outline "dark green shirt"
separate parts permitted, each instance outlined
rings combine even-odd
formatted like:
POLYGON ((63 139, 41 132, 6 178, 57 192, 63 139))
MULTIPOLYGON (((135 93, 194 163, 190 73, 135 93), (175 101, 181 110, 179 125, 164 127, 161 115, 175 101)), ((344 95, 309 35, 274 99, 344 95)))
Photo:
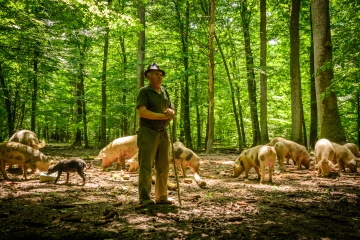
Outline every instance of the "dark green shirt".
MULTIPOLYGON (((137 99, 137 103, 136 108, 139 108, 140 106, 144 106, 150 111, 157 113, 163 113, 169 108, 173 109, 173 105, 167 92, 165 88, 161 86, 160 88, 161 92, 159 93, 155 90, 149 85, 141 88, 138 93, 137 99)), ((143 126, 153 128, 165 128, 169 125, 169 120, 152 120, 140 117, 140 126, 143 126)))

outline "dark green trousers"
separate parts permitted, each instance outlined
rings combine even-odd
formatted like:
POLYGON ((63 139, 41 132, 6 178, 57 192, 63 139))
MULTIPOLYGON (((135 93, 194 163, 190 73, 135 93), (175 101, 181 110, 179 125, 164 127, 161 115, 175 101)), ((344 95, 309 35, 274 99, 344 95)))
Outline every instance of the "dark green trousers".
POLYGON ((140 127, 138 132, 137 143, 139 148, 138 157, 139 167, 140 165, 139 174, 139 186, 138 184, 139 198, 140 202, 145 200, 150 199, 151 185, 152 178, 151 174, 153 163, 155 166, 156 175, 155 192, 155 202, 166 200, 168 196, 167 191, 167 184, 169 169, 168 152, 169 144, 170 146, 168 135, 166 130, 159 132, 146 127, 140 127))

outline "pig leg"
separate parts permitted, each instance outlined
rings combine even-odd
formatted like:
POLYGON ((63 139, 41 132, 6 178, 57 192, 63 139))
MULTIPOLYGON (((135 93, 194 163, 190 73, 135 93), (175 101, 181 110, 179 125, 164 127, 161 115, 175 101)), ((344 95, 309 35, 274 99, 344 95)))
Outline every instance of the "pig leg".
POLYGON ((116 158, 116 163, 117 165, 116 170, 121 170, 121 160, 118 156, 118 158, 116 158))
POLYGON ((264 163, 261 163, 260 166, 261 172, 261 176, 260 183, 263 183, 264 182, 265 174, 266 172, 264 163))
POLYGON ((279 158, 279 166, 280 170, 285 170, 284 165, 284 156, 279 156, 278 160, 279 158))
POLYGON ((0 170, 5 180, 10 180, 10 179, 7 175, 6 171, 5 170, 5 164, 2 160, 0 163, 0 170))
POLYGON ((28 168, 24 163, 23 168, 23 177, 26 181, 27 179, 27 172, 28 168))
POLYGON ((303 169, 301 167, 301 159, 296 158, 298 159, 295 160, 297 165, 297 169, 299 170, 303 169))
POLYGON ((190 161, 189 166, 189 167, 193 172, 194 173, 199 173, 199 171, 200 163, 198 162, 190 161))
POLYGON ((269 166, 269 182, 272 183, 272 179, 273 171, 274 166, 269 166))
POLYGON ((182 160, 181 162, 181 166, 184 178, 185 177, 187 177, 186 172, 188 164, 189 163, 185 160, 182 160))
MULTIPOLYGON (((260 179, 260 175, 259 168, 258 166, 254 166, 256 172, 258 176, 258 179, 260 179)), ((264 167, 264 174, 265 172, 265 165, 264 167)))

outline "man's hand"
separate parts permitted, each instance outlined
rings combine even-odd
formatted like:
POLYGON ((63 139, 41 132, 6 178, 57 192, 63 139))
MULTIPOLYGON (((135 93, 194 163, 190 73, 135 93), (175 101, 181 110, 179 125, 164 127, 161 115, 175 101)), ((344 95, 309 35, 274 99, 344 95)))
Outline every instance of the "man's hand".
POLYGON ((170 118, 167 119, 172 120, 174 118, 175 114, 174 110, 170 108, 169 108, 163 113, 166 113, 164 114, 170 118))

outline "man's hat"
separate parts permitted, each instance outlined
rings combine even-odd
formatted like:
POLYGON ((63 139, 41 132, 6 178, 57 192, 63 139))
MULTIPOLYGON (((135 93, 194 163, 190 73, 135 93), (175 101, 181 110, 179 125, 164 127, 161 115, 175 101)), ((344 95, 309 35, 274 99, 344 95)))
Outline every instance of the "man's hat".
POLYGON ((144 74, 146 78, 147 73, 150 71, 161 71, 163 75, 164 76, 165 76, 165 72, 162 70, 160 68, 157 64, 158 63, 153 63, 149 65, 147 69, 144 73, 144 74))

